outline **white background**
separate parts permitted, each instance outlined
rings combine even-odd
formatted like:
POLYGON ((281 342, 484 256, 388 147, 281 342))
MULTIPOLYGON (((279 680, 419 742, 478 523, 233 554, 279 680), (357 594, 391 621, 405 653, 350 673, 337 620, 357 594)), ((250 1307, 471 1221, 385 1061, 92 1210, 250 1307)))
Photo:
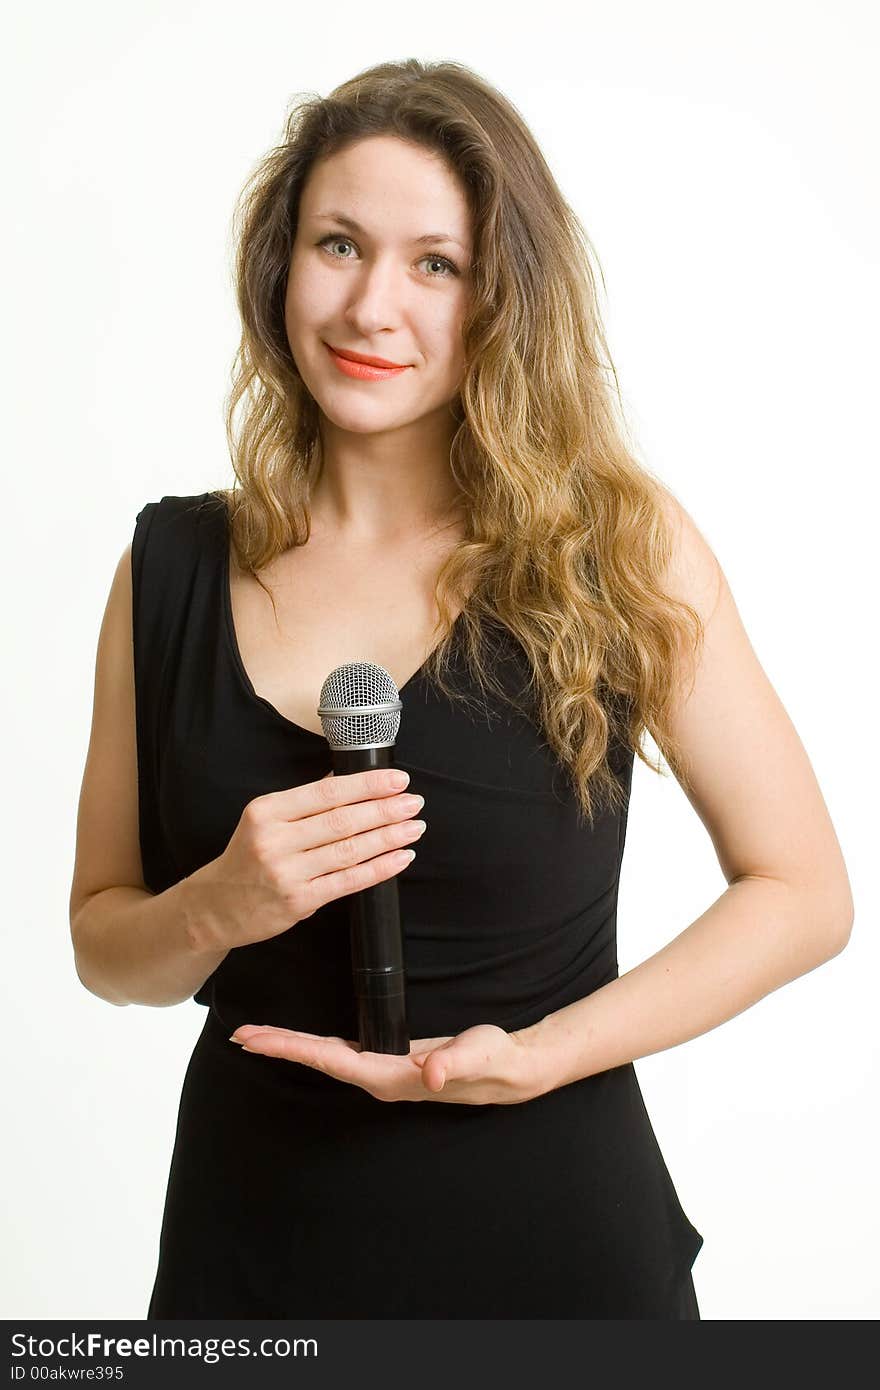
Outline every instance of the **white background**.
MULTIPOLYGON (((9 1123, 4 1149, 4 1318, 144 1318, 152 1285, 181 1081, 205 1012, 198 1006, 116 1009, 85 991, 75 974, 67 915, 79 790, 88 742, 96 641, 113 571, 145 501, 232 484, 221 413, 239 329, 231 290, 229 223, 236 194, 256 161, 280 136, 287 104, 298 90, 323 93, 371 63, 392 58, 458 59, 500 88, 520 109, 595 245, 606 281, 602 310, 637 452, 687 506, 723 564, 754 647, 806 746, 843 847, 857 904, 853 937, 843 954, 705 1036, 635 1065, 682 1207, 706 1240, 693 1271, 703 1319, 861 1319, 878 1317, 876 927, 874 723, 878 318, 877 11, 866 3, 654 3, 504 4, 220 3, 55 3, 9 16, 2 91, 6 176, 3 363, 7 517, 3 548, 7 668, 4 1028, 9 1123)), ((701 914, 726 887, 707 834, 671 774, 661 778, 636 762, 620 899, 620 972, 634 967, 701 914)))

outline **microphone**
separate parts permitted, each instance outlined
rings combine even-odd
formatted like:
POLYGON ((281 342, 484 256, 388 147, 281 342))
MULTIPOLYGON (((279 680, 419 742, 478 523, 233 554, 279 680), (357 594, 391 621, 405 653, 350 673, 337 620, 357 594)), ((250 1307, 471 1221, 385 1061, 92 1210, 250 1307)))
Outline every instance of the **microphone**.
MULTIPOLYGON (((353 985, 357 1009, 359 1040, 362 1050, 395 1055, 408 1055, 410 1042, 406 1018, 404 964, 397 881, 393 876, 351 895, 350 926, 353 985)), ((370 661, 348 662, 334 669, 323 683, 317 712, 330 747, 334 774, 345 774, 392 766, 392 751, 399 728, 402 705, 394 680, 384 668, 370 661)))

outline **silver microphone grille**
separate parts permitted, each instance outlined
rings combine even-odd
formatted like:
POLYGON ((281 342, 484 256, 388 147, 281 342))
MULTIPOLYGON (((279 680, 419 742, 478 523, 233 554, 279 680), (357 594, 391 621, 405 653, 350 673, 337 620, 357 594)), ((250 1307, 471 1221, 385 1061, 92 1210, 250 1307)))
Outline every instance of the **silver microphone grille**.
POLYGON ((325 736, 332 748, 341 750, 393 746, 399 729, 402 705, 397 688, 390 674, 381 666, 371 662, 361 661, 346 663, 334 669, 327 677, 321 689, 318 712, 325 736))

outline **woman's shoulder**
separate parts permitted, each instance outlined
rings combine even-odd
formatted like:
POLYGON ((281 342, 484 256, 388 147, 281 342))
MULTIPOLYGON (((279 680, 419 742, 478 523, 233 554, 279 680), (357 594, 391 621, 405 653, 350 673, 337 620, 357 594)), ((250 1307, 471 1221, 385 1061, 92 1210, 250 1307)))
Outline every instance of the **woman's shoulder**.
POLYGON ((669 539, 669 552, 663 573, 663 588, 670 597, 687 603, 697 610, 704 622, 708 621, 715 609, 724 583, 724 575, 714 550, 692 515, 671 491, 664 487, 659 490, 658 499, 669 539))
POLYGON ((163 539, 173 538, 178 539, 181 532, 189 530, 195 531, 199 525, 215 523, 220 512, 225 512, 226 508, 222 495, 215 491, 196 494, 167 494, 158 499, 145 502, 137 513, 136 528, 137 532, 149 532, 152 537, 162 534, 163 539))
POLYGON ((155 514, 167 519, 201 513, 205 510, 214 510, 225 506, 224 495, 220 489, 196 494, 165 494, 158 500, 146 502, 142 510, 153 507, 155 514))

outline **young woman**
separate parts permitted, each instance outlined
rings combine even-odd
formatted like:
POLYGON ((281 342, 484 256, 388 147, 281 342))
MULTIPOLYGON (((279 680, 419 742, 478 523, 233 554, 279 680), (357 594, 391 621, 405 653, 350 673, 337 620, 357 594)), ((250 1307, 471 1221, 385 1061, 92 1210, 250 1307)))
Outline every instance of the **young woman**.
POLYGON ((183 1086, 149 1317, 699 1318, 691 1270, 703 1239, 683 1211, 648 1118, 632 1061, 706 1032, 842 950, 853 915, 846 865, 804 749, 750 645, 719 563, 685 510, 628 452, 614 404, 586 237, 516 110, 460 64, 385 63, 293 111, 284 141, 259 164, 241 201, 236 284, 244 330, 228 418, 237 488, 147 503, 117 570, 99 643, 94 724, 81 800, 71 919, 80 979, 108 1001, 163 1006, 193 997, 208 1010, 183 1086), (651 959, 618 978, 615 911, 633 762, 647 728, 709 831, 729 887, 705 913, 651 959), (409 1056, 360 1052, 352 993, 348 914, 352 892, 396 876, 405 935, 409 1056), (382 771, 334 777, 316 708, 324 677, 341 662, 364 659, 388 669, 404 702, 395 760, 409 787, 382 771))

